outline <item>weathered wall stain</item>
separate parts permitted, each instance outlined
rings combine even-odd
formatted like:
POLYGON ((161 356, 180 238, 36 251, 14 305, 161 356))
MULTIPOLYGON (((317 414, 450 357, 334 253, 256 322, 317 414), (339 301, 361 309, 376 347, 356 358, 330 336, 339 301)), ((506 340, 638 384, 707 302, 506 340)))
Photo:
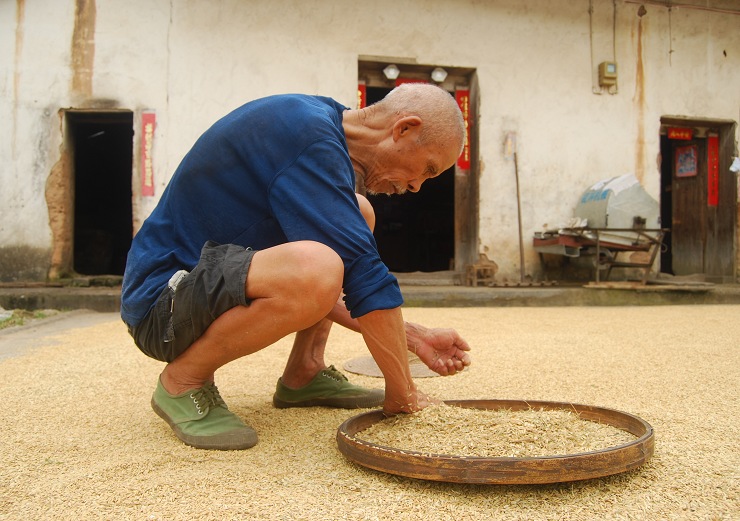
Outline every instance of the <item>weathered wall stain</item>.
MULTIPOLYGON (((52 168, 46 183, 45 195, 47 203, 52 240, 51 257, 48 275, 48 279, 53 280, 72 274, 73 230, 73 198, 70 165, 71 160, 64 140, 60 150, 60 158, 52 168)), ((64 127, 64 111, 59 110, 60 132, 64 127)))
MULTIPOLYGON (((52 168, 46 181, 45 192, 52 240, 47 278, 53 280, 73 274, 73 220, 74 206, 72 165, 65 134, 65 112, 59 110, 59 130, 62 135, 62 143, 59 158, 52 168)), ((91 98, 93 93, 93 81, 95 45, 96 5, 95 0, 76 0, 74 24, 71 42, 71 93, 78 98, 77 102, 91 98)))
POLYGON ((36 247, 23 244, 11 244, 0 247, 0 282, 6 283, 13 282, 44 281, 49 264, 49 258, 50 254, 48 249, 40 247, 36 247))
POLYGON ((17 158, 17 152, 16 143, 17 137, 18 103, 21 77, 20 73, 24 34, 25 10, 25 0, 16 0, 16 15, 15 38, 14 64, 13 79, 13 99, 12 144, 11 150, 12 150, 13 159, 17 158))
POLYGON ((96 5, 95 0, 76 0, 74 27, 72 39, 71 57, 72 67, 72 91, 76 94, 87 97, 92 96, 92 82, 94 66, 95 41, 96 5))
POLYGON ((636 62, 635 85, 635 94, 633 99, 636 105, 637 119, 637 131, 635 153, 635 174, 640 183, 644 185, 645 133, 645 83, 643 59, 643 19, 644 11, 641 11, 642 14, 638 14, 636 62))

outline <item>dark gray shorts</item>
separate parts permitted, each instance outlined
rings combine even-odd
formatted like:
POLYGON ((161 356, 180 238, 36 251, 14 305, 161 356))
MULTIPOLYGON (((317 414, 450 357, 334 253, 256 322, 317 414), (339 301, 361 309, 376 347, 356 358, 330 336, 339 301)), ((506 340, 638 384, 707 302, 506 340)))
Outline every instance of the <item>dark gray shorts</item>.
POLYGON ((202 248, 200 259, 196 267, 182 278, 173 290, 168 285, 160 295, 155 305, 141 323, 129 330, 137 346, 148 356, 169 363, 181 354, 200 337, 221 314, 236 306, 248 306, 252 300, 246 299, 246 278, 255 251, 231 244, 221 245, 209 240, 202 248))

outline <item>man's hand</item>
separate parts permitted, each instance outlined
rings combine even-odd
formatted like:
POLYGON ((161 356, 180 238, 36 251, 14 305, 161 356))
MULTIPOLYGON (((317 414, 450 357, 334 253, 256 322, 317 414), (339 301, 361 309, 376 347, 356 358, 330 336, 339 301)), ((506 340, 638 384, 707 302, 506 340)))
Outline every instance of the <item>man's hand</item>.
POLYGON ((453 375, 470 365, 471 361, 468 352, 470 348, 466 341, 453 329, 428 328, 412 323, 406 323, 406 332, 408 349, 415 354, 433 371, 443 376, 453 375))
POLYGON ((404 413, 412 413, 417 412, 433 404, 438 404, 442 403, 440 400, 432 398, 420 391, 416 390, 413 392, 408 394, 407 399, 403 402, 391 399, 387 397, 384 405, 383 412, 389 416, 404 413))

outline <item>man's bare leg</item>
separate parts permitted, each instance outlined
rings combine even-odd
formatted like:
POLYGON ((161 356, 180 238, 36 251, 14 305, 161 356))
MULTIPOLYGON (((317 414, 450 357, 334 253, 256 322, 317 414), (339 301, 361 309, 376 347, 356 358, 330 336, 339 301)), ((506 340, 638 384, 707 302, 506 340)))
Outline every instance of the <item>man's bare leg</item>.
POLYGON ((308 241, 300 241, 257 252, 253 256, 247 277, 246 296, 251 301, 249 306, 237 306, 218 317, 205 333, 164 369, 150 402, 156 414, 166 421, 180 440, 196 448, 226 450, 240 450, 254 446, 258 441, 258 433, 227 408, 213 381, 215 371, 226 363, 264 348, 288 334, 315 324, 331 311, 340 293, 343 276, 343 263, 334 251, 322 244, 308 241))
POLYGON ((327 318, 306 329, 297 332, 290 355, 287 362, 281 379, 284 385, 294 389, 302 387, 308 384, 318 372, 326 368, 324 353, 327 341, 333 322, 327 318))
POLYGON ((256 252, 247 277, 247 297, 252 300, 251 305, 232 308, 215 320, 205 333, 181 355, 165 367, 161 377, 162 385, 170 394, 177 394, 212 381, 215 370, 229 362, 260 350, 293 332, 314 326, 329 313, 335 304, 341 291, 343 268, 341 260, 334 251, 318 243, 303 241, 283 245, 256 252))
MULTIPOLYGON (((317 373, 326 367, 324 356, 326 344, 334 320, 347 328, 360 331, 354 320, 350 318, 341 299, 336 302, 327 318, 308 328, 297 332, 292 349, 281 379, 286 386, 296 389, 308 384, 317 373)), ((374 210, 369 200, 360 194, 356 194, 361 212, 370 230, 374 230, 376 220, 374 210)))
POLYGON ((324 356, 325 349, 331 327, 336 323, 356 332, 359 332, 359 327, 356 321, 350 317, 341 298, 325 319, 311 327, 297 332, 291 352, 282 377, 283 383, 289 387, 298 388, 308 384, 317 373, 326 367, 324 356))
MULTIPOLYGON (((327 317, 311 327, 297 332, 292 349, 281 379, 281 384, 291 389, 299 389, 310 383, 317 374, 326 368, 324 356, 326 345, 331 328, 334 322, 353 330, 359 333, 359 326, 356 321, 350 317, 342 300, 338 300, 327 317)), ((375 215, 372 206, 364 196, 357 194, 357 197, 361 212, 371 230, 375 227, 375 215)), ((359 392, 360 388, 346 384, 353 388, 351 393, 359 392)), ((375 390, 370 392, 376 394, 375 390)))

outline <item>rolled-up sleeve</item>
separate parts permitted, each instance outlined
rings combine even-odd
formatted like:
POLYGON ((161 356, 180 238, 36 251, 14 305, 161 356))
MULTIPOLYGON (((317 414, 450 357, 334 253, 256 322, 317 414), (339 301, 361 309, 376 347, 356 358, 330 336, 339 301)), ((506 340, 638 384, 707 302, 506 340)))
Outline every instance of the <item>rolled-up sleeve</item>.
POLYGON ((392 275, 376 253, 359 256, 345 267, 345 282, 344 286, 346 306, 350 311, 352 317, 356 318, 379 309, 390 309, 401 306, 403 301, 396 277, 392 275))

